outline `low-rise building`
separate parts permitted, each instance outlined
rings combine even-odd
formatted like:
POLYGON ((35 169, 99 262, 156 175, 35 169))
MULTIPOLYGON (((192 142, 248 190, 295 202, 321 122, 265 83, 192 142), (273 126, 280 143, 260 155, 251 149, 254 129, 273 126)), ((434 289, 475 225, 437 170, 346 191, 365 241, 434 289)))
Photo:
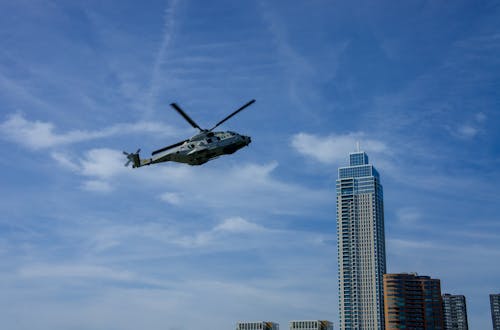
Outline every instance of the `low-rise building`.
POLYGON ((241 322, 237 322, 236 329, 237 330, 279 330, 279 324, 274 322, 266 321, 243 322, 239 321, 241 322))
POLYGON ((289 330, 333 330, 333 324, 331 321, 323 320, 295 320, 289 322, 289 330))

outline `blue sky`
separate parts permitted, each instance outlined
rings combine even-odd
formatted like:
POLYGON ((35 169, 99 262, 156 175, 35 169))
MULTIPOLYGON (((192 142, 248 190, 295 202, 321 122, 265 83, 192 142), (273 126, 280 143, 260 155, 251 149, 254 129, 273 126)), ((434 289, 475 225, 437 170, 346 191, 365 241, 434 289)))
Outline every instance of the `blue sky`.
POLYGON ((132 2, 0 1, 0 145, 1 149, 0 202, 0 327, 7 329, 232 329, 238 320, 274 320, 285 330, 292 319, 330 319, 338 326, 335 214, 336 167, 343 166, 358 140, 381 175, 384 188, 388 272, 414 272, 442 279, 442 292, 467 295, 470 329, 491 329, 488 293, 500 292, 499 170, 500 5, 493 1, 413 1, 397 2, 303 1, 174 1, 132 2), (198 167, 169 163, 138 169, 124 168, 122 150, 150 152, 196 133, 168 104, 177 101, 202 127, 210 127, 253 97, 258 102, 220 127, 252 136, 251 146, 198 167))

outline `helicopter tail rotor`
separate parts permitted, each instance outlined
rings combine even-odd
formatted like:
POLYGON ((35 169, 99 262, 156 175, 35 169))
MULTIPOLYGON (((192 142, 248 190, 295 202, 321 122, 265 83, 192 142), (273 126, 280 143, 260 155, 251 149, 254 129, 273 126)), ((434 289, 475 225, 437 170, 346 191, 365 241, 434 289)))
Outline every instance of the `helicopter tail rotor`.
POLYGON ((135 168, 140 167, 141 165, 141 163, 139 153, 141 149, 139 149, 134 153, 128 153, 124 151, 123 150, 123 154, 126 155, 127 159, 127 162, 123 165, 126 167, 127 167, 131 164, 129 163, 133 163, 132 167, 135 168))

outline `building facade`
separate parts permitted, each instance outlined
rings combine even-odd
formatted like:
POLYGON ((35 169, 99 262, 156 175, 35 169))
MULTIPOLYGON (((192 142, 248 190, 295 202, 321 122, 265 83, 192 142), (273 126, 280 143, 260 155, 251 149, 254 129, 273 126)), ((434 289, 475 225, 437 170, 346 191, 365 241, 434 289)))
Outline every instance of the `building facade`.
POLYGON ((500 294, 491 294, 490 297, 491 317, 492 315, 493 330, 500 330, 500 294))
POLYGON ((385 239, 384 226, 383 191, 378 171, 369 163, 367 153, 358 151, 349 155, 349 166, 338 168, 338 178, 336 183, 337 203, 337 228, 338 250, 339 284, 339 326, 341 330, 384 330, 383 283, 383 275, 386 271, 385 239))
POLYGON ((465 296, 460 295, 442 294, 443 306, 443 312, 444 326, 445 330, 468 330, 468 325, 465 296))
POLYGON ((323 320, 295 320, 289 322, 289 330, 333 330, 333 324, 331 321, 323 320))
POLYGON ((256 321, 252 322, 237 322, 236 329, 237 330, 279 330, 279 324, 277 323, 266 321, 256 321))
POLYGON ((433 279, 428 276, 419 276, 421 283, 423 291, 424 303, 424 313, 425 329, 432 330, 440 330, 444 329, 444 325, 442 305, 442 300, 440 284, 440 279, 433 279))
POLYGON ((384 309, 386 330, 408 329, 421 330, 443 330, 444 328, 442 301, 439 279, 433 279, 428 276, 418 276, 417 274, 399 273, 401 274, 385 274, 383 278, 384 294, 384 309))

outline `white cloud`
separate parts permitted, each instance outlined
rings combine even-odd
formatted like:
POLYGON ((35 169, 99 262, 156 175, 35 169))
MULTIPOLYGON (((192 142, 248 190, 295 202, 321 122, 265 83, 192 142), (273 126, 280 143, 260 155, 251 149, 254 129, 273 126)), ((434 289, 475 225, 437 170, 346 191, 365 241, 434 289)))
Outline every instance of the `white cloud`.
POLYGON ((484 122, 487 118, 487 116, 482 112, 478 112, 480 113, 476 113, 475 118, 475 120, 479 123, 480 123, 484 122))
POLYGON ((301 154, 323 163, 328 164, 337 164, 345 161, 347 155, 355 150, 357 142, 360 142, 362 148, 361 149, 371 153, 389 153, 389 149, 385 143, 378 140, 367 138, 365 134, 361 132, 357 133, 351 133, 343 135, 338 135, 320 136, 301 132, 292 136, 292 147, 301 154))
MULTIPOLYGON (((276 179, 273 174, 278 165, 277 161, 264 164, 257 164, 249 163, 236 166, 200 166, 194 167, 183 164, 167 163, 136 169, 124 167, 125 156, 119 151, 110 149, 92 149, 84 154, 83 158, 74 163, 79 167, 76 173, 88 180, 106 182, 112 187, 126 180, 140 183, 140 188, 149 191, 163 190, 166 184, 170 190, 159 194, 157 198, 173 205, 195 205, 200 208, 222 209, 226 211, 238 209, 247 209, 259 210, 271 213, 293 214, 302 213, 321 204, 328 204, 332 198, 333 192, 311 189, 276 179), (182 195, 175 192, 182 191, 182 195)), ((63 157, 59 157, 62 166, 68 167, 63 157)), ((92 184, 89 188, 101 188, 96 184, 92 184)), ((109 187, 104 186, 104 191, 109 187)))
MULTIPOLYGON (((482 119, 478 119, 476 118, 474 122, 469 122, 462 124, 454 126, 446 126, 446 128, 451 135, 456 138, 463 140, 470 140, 481 134, 483 128, 481 127, 482 119)), ((478 116, 481 118, 483 116, 478 116)))
POLYGON ((224 163, 219 166, 190 166, 183 164, 167 163, 136 169, 124 167, 125 157, 122 152, 112 149, 101 148, 88 150, 82 158, 72 160, 67 154, 57 153, 51 155, 60 165, 73 171, 85 179, 83 188, 88 191, 104 192, 111 191, 113 187, 127 180, 140 184, 138 188, 150 191, 156 191, 168 185, 169 190, 157 195, 159 199, 173 205, 179 205, 184 204, 195 205, 199 208, 223 209, 227 211, 238 209, 250 209, 282 214, 293 214, 302 213, 321 204, 328 204, 332 198, 333 191, 313 189, 308 188, 276 179, 273 174, 279 163, 273 161, 266 164, 259 164, 249 163, 236 166, 228 166, 224 163), (183 194, 175 193, 182 190, 183 194))
POLYGON ((102 179, 109 179, 117 174, 129 172, 131 169, 124 166, 125 158, 122 152, 112 149, 101 148, 97 149, 92 149, 85 153, 85 157, 80 160, 80 170, 82 175, 89 177, 96 177, 102 179))
POLYGON ((417 223, 421 218, 422 215, 418 209, 411 207, 406 207, 408 208, 404 208, 397 210, 397 214, 398 220, 401 224, 406 225, 413 225, 417 223))
POLYGON ((473 119, 455 127, 456 128, 447 127, 449 132, 455 137, 461 139, 467 140, 472 139, 482 132, 483 130, 482 124, 486 121, 487 117, 483 112, 479 112, 474 115, 473 119))
POLYGON ((87 180, 89 181, 84 181, 82 185, 82 189, 87 191, 105 193, 112 191, 113 189, 109 182, 94 180, 87 180))
POLYGON ((61 166, 76 172, 82 176, 103 179, 101 180, 109 179, 119 174, 128 173, 131 169, 124 166, 125 160, 123 153, 113 149, 101 148, 92 149, 84 153, 84 157, 72 159, 70 155, 60 152, 55 152, 51 153, 52 158, 61 165, 61 166))
POLYGON ((0 133, 3 138, 19 144, 30 149, 36 150, 71 144, 79 142, 91 140, 124 134, 137 133, 143 133, 168 135, 172 136, 177 134, 178 130, 168 125, 154 122, 121 123, 110 126, 100 130, 94 131, 74 130, 63 133, 57 133, 54 124, 50 122, 37 121, 30 121, 24 118, 23 114, 12 114, 4 122, 0 124, 0 133))
POLYGON ((163 36, 162 41, 158 50, 156 53, 154 65, 152 70, 150 86, 147 102, 147 115, 151 114, 153 110, 154 102, 157 96, 160 86, 161 68, 166 59, 166 55, 168 51, 174 32, 176 8, 179 1, 177 0, 171 0, 164 12, 164 19, 163 36))
POLYGON ((71 159, 68 155, 58 152, 52 152, 51 155, 52 158, 63 167, 64 167, 72 171, 78 171, 81 167, 71 159))
POLYGON ((72 278, 76 277, 95 278, 118 280, 129 280, 133 278, 133 274, 126 271, 118 271, 105 267, 92 265, 72 264, 61 265, 43 264, 28 266, 20 269, 19 272, 20 276, 27 277, 68 277, 72 278))
POLYGON ((177 205, 181 204, 181 198, 179 194, 171 192, 165 192, 167 193, 163 193, 160 197, 161 200, 173 205, 177 205))
POLYGON ((465 138, 467 139, 475 137, 478 133, 479 132, 478 128, 474 127, 470 125, 463 125, 459 127, 456 132, 459 137, 465 138))
POLYGON ((236 217, 232 218, 228 218, 222 223, 216 226, 215 229, 216 231, 239 232, 250 232, 263 231, 265 228, 261 226, 254 223, 248 221, 240 217, 236 217))
MULTIPOLYGON (((174 239, 173 242, 184 248, 197 248, 201 247, 206 248, 210 246, 217 249, 234 249, 240 246, 248 247, 248 244, 242 244, 243 236, 234 236, 237 235, 253 234, 258 232, 261 234, 265 232, 270 233, 270 231, 264 227, 240 217, 232 217, 224 220, 209 230, 196 233, 192 235, 181 235, 174 239)), ((247 236, 245 241, 253 239, 247 236)))
POLYGON ((44 148, 59 144, 68 139, 75 139, 77 138, 75 134, 68 136, 58 136, 53 133, 54 126, 50 123, 37 121, 32 122, 28 121, 20 114, 15 114, 10 116, 7 120, 0 125, 0 130, 3 134, 5 138, 34 149, 44 148))
POLYGON ((416 240, 403 239, 397 238, 393 238, 391 239, 387 239, 388 250, 393 251, 393 253, 398 253, 404 255, 407 253, 407 250, 428 249, 433 249, 437 248, 436 244, 430 241, 416 240))
POLYGON ((85 153, 83 158, 77 158, 73 159, 67 154, 60 152, 52 152, 51 157, 61 166, 72 171, 86 178, 82 184, 82 189, 87 191, 103 193, 109 192, 113 190, 112 179, 120 175, 124 175, 130 173, 131 169, 124 166, 125 158, 122 152, 116 150, 103 148, 89 150, 85 153))
POLYGON ((324 274, 309 272, 306 282, 321 283, 308 290, 302 290, 302 286, 289 281, 290 274, 287 278, 278 278, 267 282, 262 280, 249 282, 209 279, 179 280, 174 283, 169 283, 160 289, 155 288, 98 286, 90 287, 84 292, 76 292, 75 288, 63 283, 51 284, 50 291, 37 282, 35 288, 23 286, 16 288, 7 287, 5 298, 0 301, 7 317, 4 321, 7 329, 72 329, 76 328, 95 329, 146 329, 183 330, 195 328, 218 329, 231 329, 238 319, 271 319, 284 324, 289 320, 289 316, 298 313, 309 315, 328 315, 336 304, 333 294, 324 294, 335 290, 334 281, 323 281, 324 274), (52 299, 55 294, 61 295, 67 299, 61 300, 52 299), (195 318, 192 311, 197 311, 195 318))
POLYGON ((0 92, 6 97, 11 97, 17 100, 22 100, 23 102, 27 102, 38 109, 48 109, 52 108, 46 101, 36 96, 26 87, 22 84, 19 80, 10 78, 0 72, 0 92))

